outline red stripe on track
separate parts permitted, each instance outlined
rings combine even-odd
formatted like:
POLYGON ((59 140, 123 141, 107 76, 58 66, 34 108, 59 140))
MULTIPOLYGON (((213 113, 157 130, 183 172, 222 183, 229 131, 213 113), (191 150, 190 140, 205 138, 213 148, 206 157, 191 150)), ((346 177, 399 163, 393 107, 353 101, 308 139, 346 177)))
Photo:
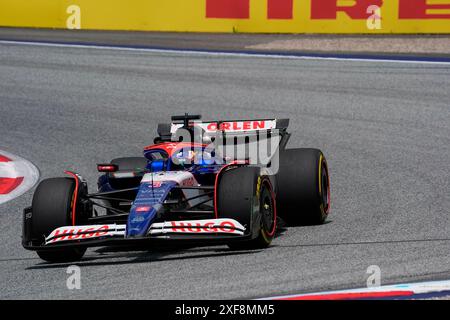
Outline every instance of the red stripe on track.
POLYGON ((411 296, 414 295, 414 291, 391 291, 389 292, 364 292, 342 293, 311 295, 302 295, 291 297, 283 298, 278 299, 280 300, 336 300, 359 299, 382 298, 411 296))
POLYGON ((0 162, 8 162, 13 161, 7 157, 0 154, 0 162))
POLYGON ((18 177, 16 178, 0 178, 0 195, 4 195, 8 194, 18 187, 22 182, 24 178, 22 177, 18 177))

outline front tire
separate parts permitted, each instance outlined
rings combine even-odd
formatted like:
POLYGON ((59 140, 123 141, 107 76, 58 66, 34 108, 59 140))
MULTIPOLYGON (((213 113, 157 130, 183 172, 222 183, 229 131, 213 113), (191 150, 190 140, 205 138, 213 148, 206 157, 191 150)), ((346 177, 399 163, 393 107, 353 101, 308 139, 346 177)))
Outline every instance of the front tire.
MULTIPOLYGON (((76 200, 74 197, 75 183, 74 178, 50 178, 42 181, 38 186, 34 194, 32 202, 32 216, 33 221, 31 230, 33 238, 44 241, 45 237, 49 235, 53 230, 59 227, 72 225, 72 208, 76 200)), ((76 261, 82 258, 87 248, 61 248, 59 249, 37 251, 38 256, 42 259, 49 262, 57 262, 76 261)))
POLYGON ((257 235, 250 240, 230 243, 229 246, 232 249, 259 249, 268 247, 271 243, 275 233, 276 225, 276 206, 275 197, 272 186, 268 177, 260 175, 260 168, 254 167, 238 167, 224 172, 220 178, 220 182, 218 188, 218 195, 217 202, 219 218, 229 218, 237 220, 247 228, 251 228, 250 232, 257 235))

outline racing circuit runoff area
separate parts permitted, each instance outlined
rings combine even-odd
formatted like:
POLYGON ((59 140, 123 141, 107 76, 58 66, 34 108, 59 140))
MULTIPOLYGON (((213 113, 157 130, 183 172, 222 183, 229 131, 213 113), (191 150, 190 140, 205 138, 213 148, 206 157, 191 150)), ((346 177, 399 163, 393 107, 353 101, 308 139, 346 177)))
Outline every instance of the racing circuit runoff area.
MULTIPOLYGON (((173 50, 155 50, 159 41, 170 41, 158 34, 143 47, 131 42, 125 33, 98 32, 72 33, 3 28, 0 32, 0 154, 9 160, 16 156, 30 164, 30 190, 0 205, 0 299, 93 299, 236 299, 279 297, 293 299, 304 293, 324 293, 325 297, 357 297, 359 292, 388 292, 408 291, 402 296, 431 297, 449 295, 450 263, 449 173, 450 143, 450 64, 443 59, 437 61, 423 54, 420 61, 387 61, 339 55, 329 59, 298 55, 242 54, 246 44, 236 44, 238 52, 224 54, 201 44, 189 48, 164 44, 173 50), (88 180, 90 190, 96 189, 96 165, 118 157, 141 155, 144 147, 152 143, 157 124, 185 112, 203 115, 204 119, 233 119, 290 118, 288 147, 313 147, 322 149, 327 157, 331 180, 332 211, 325 225, 280 228, 269 249, 233 251, 224 246, 115 249, 91 248, 77 265, 80 269, 81 288, 69 288, 67 284, 69 263, 47 264, 21 246, 22 210, 30 205, 36 180, 63 175, 65 169, 76 171, 88 180), (338 290, 359 288, 351 293, 338 290), (204 48, 209 52, 185 50, 204 48), (386 286, 366 289, 372 284, 386 286)), ((247 40, 255 45, 257 37, 247 40)))

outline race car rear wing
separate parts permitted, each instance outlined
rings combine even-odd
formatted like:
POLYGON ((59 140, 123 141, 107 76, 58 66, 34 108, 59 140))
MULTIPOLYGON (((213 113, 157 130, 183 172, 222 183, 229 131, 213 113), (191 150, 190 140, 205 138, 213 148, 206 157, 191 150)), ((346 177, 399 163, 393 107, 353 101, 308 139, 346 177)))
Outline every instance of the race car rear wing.
POLYGON ((289 124, 289 119, 262 119, 240 120, 225 120, 201 121, 201 115, 190 115, 186 114, 185 116, 176 116, 172 117, 172 122, 170 126, 170 133, 173 134, 179 129, 184 127, 186 128, 194 126, 197 126, 201 128, 207 133, 215 133, 219 132, 232 133, 245 133, 253 131, 272 130, 276 129, 281 130, 286 130, 289 124))
POLYGON ((159 137, 155 139, 155 143, 166 141, 172 141, 172 137, 176 134, 177 130, 184 128, 189 129, 196 127, 201 128, 204 134, 211 136, 219 134, 225 136, 245 136, 258 135, 263 132, 270 134, 277 134, 281 136, 280 146, 284 147, 291 134, 286 133, 289 125, 289 119, 263 119, 241 120, 225 120, 201 121, 201 116, 185 114, 184 116, 173 116, 171 124, 158 124, 158 133, 159 137))

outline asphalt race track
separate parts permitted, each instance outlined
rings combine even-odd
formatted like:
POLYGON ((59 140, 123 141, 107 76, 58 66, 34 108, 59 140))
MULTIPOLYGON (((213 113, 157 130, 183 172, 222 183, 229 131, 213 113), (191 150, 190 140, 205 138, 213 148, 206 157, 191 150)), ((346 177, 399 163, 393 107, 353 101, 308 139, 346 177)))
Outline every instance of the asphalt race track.
POLYGON ((65 169, 75 170, 89 180, 91 191, 96 187, 96 163, 106 162, 115 157, 140 154, 143 147, 152 143, 157 123, 167 121, 171 115, 187 112, 204 114, 204 119, 268 117, 290 117, 292 137, 289 146, 321 147, 328 159, 332 186, 332 213, 327 224, 321 226, 288 228, 277 237, 268 250, 231 252, 224 246, 203 248, 126 251, 90 249, 81 263, 82 290, 68 290, 66 286, 68 264, 48 265, 21 247, 21 210, 31 203, 32 191, 0 206, 0 298, 52 298, 189 299, 256 298, 285 294, 365 287, 368 266, 377 265, 381 268, 382 284, 428 280, 450 280, 450 65, 261 58, 137 52, 80 48, 46 47, 0 44, 0 149, 28 159, 38 167, 42 178, 62 175, 65 169))

